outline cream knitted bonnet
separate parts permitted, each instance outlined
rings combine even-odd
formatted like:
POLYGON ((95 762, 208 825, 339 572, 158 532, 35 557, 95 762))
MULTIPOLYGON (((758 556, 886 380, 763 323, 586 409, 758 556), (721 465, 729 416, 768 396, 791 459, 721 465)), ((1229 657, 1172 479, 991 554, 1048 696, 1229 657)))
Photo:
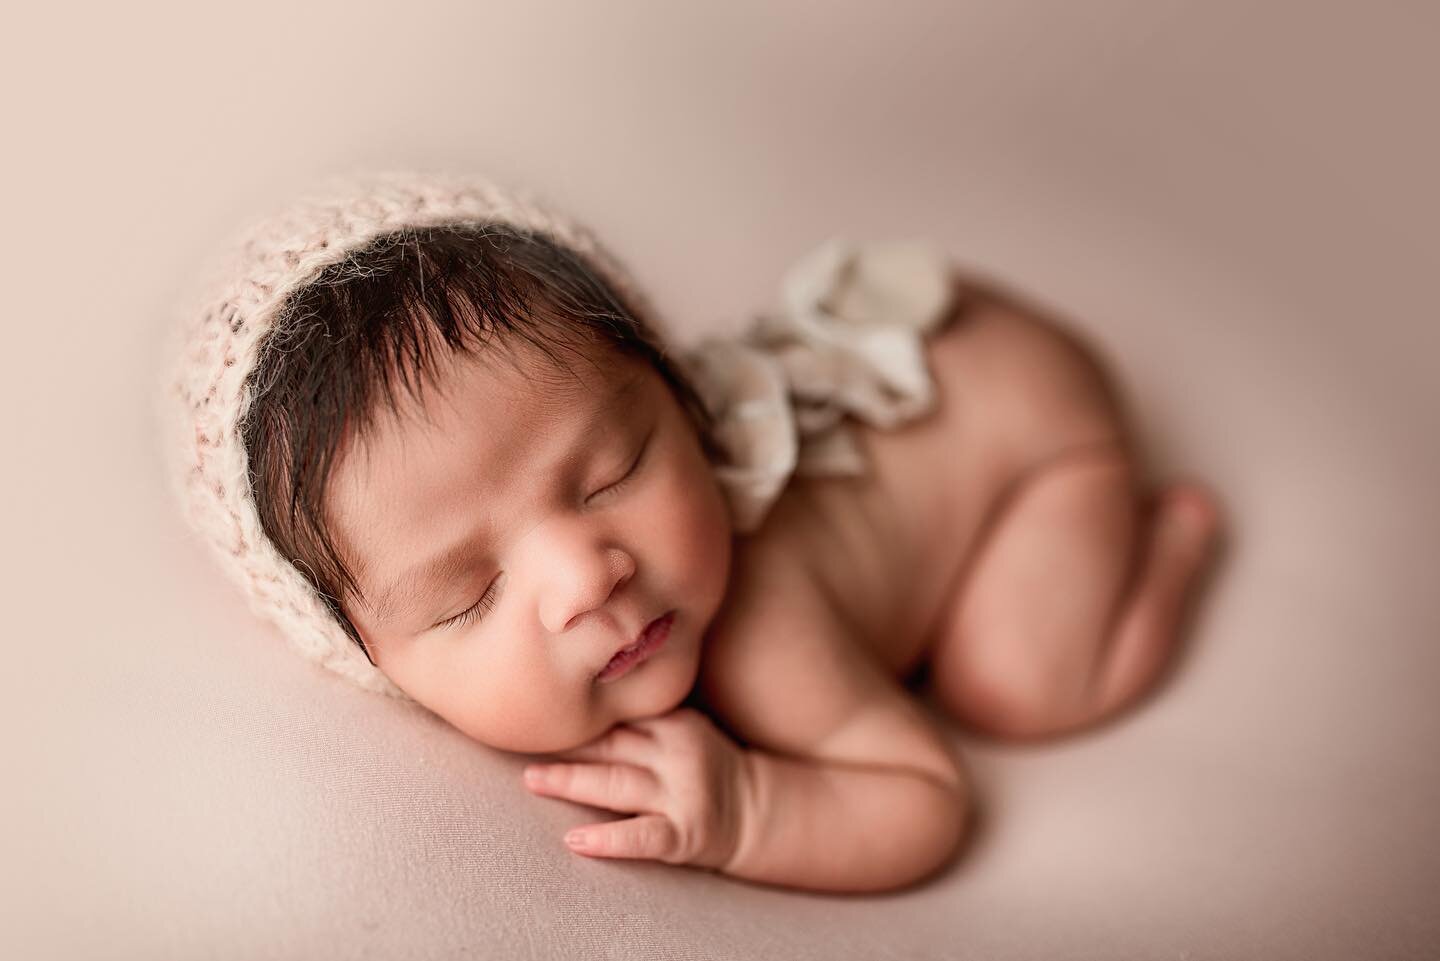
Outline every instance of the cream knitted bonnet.
MULTIPOLYGON (((630 274, 588 231, 523 192, 505 189, 479 176, 382 170, 331 177, 301 199, 244 227, 210 267, 195 300, 181 310, 163 402, 172 485, 186 515, 259 614, 273 622, 302 654, 365 688, 405 698, 353 642, 301 571, 278 552, 263 530, 249 480, 240 427, 252 397, 249 381, 291 294, 379 236, 399 230, 469 222, 498 222, 545 234, 580 255, 664 342, 670 339, 630 274)), ((842 421, 846 412, 886 428, 922 415, 933 405, 933 388, 921 354, 920 334, 938 325, 950 300, 949 272, 936 252, 921 244, 873 244, 863 247, 833 239, 792 267, 777 308, 762 316, 740 337, 707 340, 675 358, 716 420, 717 440, 728 459, 714 466, 738 531, 754 530, 793 473, 855 474, 865 466, 842 421)))

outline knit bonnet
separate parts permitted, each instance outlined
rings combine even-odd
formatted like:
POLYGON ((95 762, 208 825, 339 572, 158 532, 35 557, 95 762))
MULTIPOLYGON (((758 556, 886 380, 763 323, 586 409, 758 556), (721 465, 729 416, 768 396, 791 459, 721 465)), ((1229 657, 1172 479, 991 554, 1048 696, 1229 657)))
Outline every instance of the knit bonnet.
MULTIPOLYGON (((483 177, 450 173, 383 171, 331 176, 299 199, 244 226, 208 265, 193 300, 181 306, 162 403, 171 483, 187 520, 206 542, 257 613, 274 623, 300 653, 369 690, 405 698, 349 637, 306 577, 265 535, 253 496, 241 428, 253 395, 250 379, 294 292, 383 235, 404 229, 467 223, 502 223, 545 235, 579 255, 664 343, 671 339, 630 274, 589 231, 523 191, 503 188, 483 177)), ((709 338, 675 358, 716 420, 716 438, 728 457, 714 467, 737 531, 754 531, 792 474, 860 474, 865 465, 843 422, 846 413, 887 428, 920 416, 933 406, 934 394, 918 337, 938 324, 949 301, 948 273, 937 253, 921 244, 852 244, 830 240, 790 269, 777 307, 759 316, 740 337, 709 338)))

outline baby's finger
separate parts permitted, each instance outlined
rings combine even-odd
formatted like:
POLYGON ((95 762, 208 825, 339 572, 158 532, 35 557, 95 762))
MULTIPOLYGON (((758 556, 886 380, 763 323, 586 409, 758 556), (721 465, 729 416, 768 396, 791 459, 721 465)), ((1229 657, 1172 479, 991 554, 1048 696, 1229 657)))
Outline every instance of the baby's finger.
POLYGON ((653 737, 648 733, 626 724, 615 725, 609 732, 592 741, 573 749, 558 753, 554 756, 562 760, 627 763, 645 767, 647 761, 654 756, 656 747, 653 737))
POLYGON ((567 833, 565 840, 568 846, 577 853, 594 857, 648 859, 669 861, 675 858, 678 847, 678 833, 668 818, 657 814, 647 814, 631 818, 574 829, 567 833))
POLYGON ((526 786, 539 794, 560 797, 581 803, 618 811, 634 812, 654 810, 660 794, 660 784, 655 775, 646 769, 624 764, 560 764, 527 765, 524 774, 526 786))

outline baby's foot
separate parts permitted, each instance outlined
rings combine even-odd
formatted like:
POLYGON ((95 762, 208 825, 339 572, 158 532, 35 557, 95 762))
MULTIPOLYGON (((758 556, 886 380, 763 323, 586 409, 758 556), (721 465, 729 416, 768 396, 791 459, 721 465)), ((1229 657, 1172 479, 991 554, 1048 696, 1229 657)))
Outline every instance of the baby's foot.
POLYGON ((1222 530, 1222 519, 1218 500, 1208 488, 1196 482, 1178 481, 1163 486, 1154 496, 1154 529, 1150 548, 1185 574, 1186 581, 1215 554, 1222 530))
POLYGON ((1221 517, 1217 497, 1199 483, 1185 481, 1169 483, 1155 493, 1141 566, 1135 584, 1121 612, 1110 653, 1097 684, 1099 718, 1129 704, 1150 688, 1165 666, 1180 638, 1187 609, 1200 593, 1202 575, 1214 555, 1221 530, 1221 517))

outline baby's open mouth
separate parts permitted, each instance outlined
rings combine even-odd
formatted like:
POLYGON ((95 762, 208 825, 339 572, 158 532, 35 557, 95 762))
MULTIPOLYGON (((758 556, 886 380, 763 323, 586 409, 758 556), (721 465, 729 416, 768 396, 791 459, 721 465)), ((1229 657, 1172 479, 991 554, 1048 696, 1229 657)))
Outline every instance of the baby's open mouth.
POLYGON ((651 622, 642 633, 639 640, 617 652, 597 675, 597 680, 603 682, 616 680, 661 649, 668 637, 675 613, 671 611, 651 622))

